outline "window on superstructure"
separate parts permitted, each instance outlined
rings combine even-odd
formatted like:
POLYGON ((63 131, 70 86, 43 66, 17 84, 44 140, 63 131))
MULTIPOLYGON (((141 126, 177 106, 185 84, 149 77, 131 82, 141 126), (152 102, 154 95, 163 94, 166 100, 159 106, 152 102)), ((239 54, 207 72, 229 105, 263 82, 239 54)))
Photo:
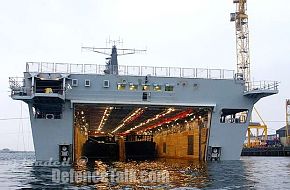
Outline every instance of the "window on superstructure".
POLYGON ((150 89, 150 85, 146 84, 143 84, 142 87, 142 91, 149 91, 150 89))
POLYGON ((161 91, 162 89, 161 85, 155 84, 154 83, 153 90, 156 91, 161 91))
POLYGON ((78 79, 72 79, 72 86, 74 87, 78 86, 78 79))
POLYGON ((130 82, 129 88, 131 91, 135 91, 138 90, 138 85, 131 83, 130 82))
POLYGON ((173 91, 174 90, 174 86, 172 85, 166 84, 165 87, 165 91, 173 91))
POLYGON ((90 80, 85 80, 85 87, 90 87, 90 80))
POLYGON ((249 110, 243 109, 222 109, 220 118, 220 122, 223 123, 245 123, 247 121, 248 111, 249 110))
POLYGON ((109 88, 110 84, 109 80, 104 80, 103 83, 103 87, 105 88, 109 88))
POLYGON ((117 89, 120 90, 125 90, 126 88, 126 84, 122 83, 118 83, 117 85, 117 89))

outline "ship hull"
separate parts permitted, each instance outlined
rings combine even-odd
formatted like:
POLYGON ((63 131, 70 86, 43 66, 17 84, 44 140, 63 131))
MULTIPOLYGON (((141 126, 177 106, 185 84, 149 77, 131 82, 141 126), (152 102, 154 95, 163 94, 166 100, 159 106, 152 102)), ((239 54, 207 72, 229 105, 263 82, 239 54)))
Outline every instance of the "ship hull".
POLYGON ((193 77, 185 77, 185 69, 171 68, 165 68, 168 76, 163 77, 158 75, 157 71, 164 68, 152 67, 153 75, 148 74, 142 75, 143 70, 147 72, 151 67, 139 67, 139 75, 129 75, 129 66, 125 68, 127 74, 106 74, 66 73, 56 72, 58 65, 53 64, 52 72, 32 72, 28 69, 24 74, 23 86, 15 85, 15 81, 11 80, 12 99, 25 101, 28 105, 29 109, 34 144, 37 160, 56 160, 63 161, 67 159, 75 162, 84 155, 83 146, 90 136, 96 136, 100 134, 112 134, 119 138, 131 133, 153 135, 153 140, 156 145, 157 157, 168 157, 207 160, 239 160, 253 106, 261 98, 278 93, 277 86, 274 85, 274 89, 256 88, 252 89, 242 80, 233 77, 224 79, 225 71, 220 70, 219 78, 210 78, 212 71, 205 69, 192 69, 195 73, 193 77), (198 71, 207 72, 204 78, 198 78, 198 71), (179 71, 178 76, 170 76, 171 71, 179 71))

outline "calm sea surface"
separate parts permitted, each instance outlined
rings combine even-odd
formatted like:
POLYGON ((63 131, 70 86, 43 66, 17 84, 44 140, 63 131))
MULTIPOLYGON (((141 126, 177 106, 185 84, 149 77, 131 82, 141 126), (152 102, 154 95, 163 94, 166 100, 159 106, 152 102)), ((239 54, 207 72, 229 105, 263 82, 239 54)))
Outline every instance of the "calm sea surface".
POLYGON ((70 167, 62 167, 34 166, 34 153, 22 153, 0 153, 0 189, 96 189, 184 189, 279 189, 290 189, 290 157, 244 157, 237 161, 226 161, 207 163, 195 163, 187 161, 177 160, 163 160, 144 162, 134 162, 122 163, 118 162, 110 163, 94 163, 88 167, 75 170, 84 172, 85 171, 100 171, 96 174, 107 173, 110 171, 107 177, 107 181, 99 176, 97 181, 63 181, 55 176, 64 172, 75 171, 70 167), (133 182, 130 178, 118 178, 120 173, 125 175, 126 171, 132 171, 136 174, 133 182))

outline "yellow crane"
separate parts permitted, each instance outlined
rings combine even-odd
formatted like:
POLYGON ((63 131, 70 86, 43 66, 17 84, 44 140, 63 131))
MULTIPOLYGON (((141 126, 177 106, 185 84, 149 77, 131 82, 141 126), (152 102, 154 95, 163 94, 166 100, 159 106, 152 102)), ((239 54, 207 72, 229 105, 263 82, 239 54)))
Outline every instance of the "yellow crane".
POLYGON ((237 77, 238 77, 245 80, 246 84, 246 86, 249 86, 250 80, 251 79, 250 72, 250 61, 249 40, 249 30, 248 25, 247 4, 247 0, 233 0, 233 3, 236 4, 236 11, 235 13, 231 13, 231 22, 235 22, 236 36, 236 40, 237 62, 237 77))
POLYGON ((248 139, 247 140, 247 147, 251 147, 260 146, 264 144, 261 142, 266 142, 266 141, 268 138, 268 134, 267 130, 268 128, 261 116, 255 107, 254 106, 254 110, 260 119, 262 123, 254 123, 250 122, 250 123, 247 130, 248 139), (252 129, 256 129, 256 133, 255 136, 252 132, 252 129), (254 137, 254 141, 251 141, 251 137, 254 137))

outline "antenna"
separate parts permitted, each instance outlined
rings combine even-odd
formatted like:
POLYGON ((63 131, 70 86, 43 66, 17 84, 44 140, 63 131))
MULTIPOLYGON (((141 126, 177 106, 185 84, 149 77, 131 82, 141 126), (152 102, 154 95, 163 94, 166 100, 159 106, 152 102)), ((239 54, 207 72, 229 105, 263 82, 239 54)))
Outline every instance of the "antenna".
POLYGON ((118 40, 111 40, 110 35, 108 39, 106 39, 106 48, 108 45, 111 46, 122 45, 123 47, 123 39, 121 40, 119 36, 118 40))
POLYGON ((136 49, 117 49, 116 44, 123 44, 123 40, 121 41, 119 37, 119 40, 111 40, 110 37, 107 41, 106 39, 106 44, 109 44, 113 47, 111 48, 106 48, 86 47, 82 47, 82 50, 86 50, 109 56, 111 56, 106 58, 106 68, 104 71, 105 74, 113 74, 118 75, 118 61, 117 57, 120 56, 146 52, 148 50, 136 49), (110 51, 111 49, 111 53, 110 51))

